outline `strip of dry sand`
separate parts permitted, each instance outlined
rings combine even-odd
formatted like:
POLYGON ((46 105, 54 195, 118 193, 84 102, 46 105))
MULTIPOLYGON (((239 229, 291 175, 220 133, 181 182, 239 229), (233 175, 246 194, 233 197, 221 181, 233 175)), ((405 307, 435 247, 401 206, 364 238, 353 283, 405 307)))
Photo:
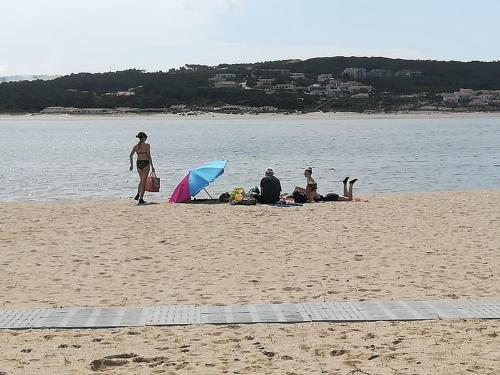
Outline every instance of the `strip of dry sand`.
POLYGON ((73 202, 5 203, 0 207, 1 242, 0 247, 0 307, 7 308, 77 306, 109 306, 171 304, 214 304, 292 302, 335 300, 443 298, 450 297, 494 297, 500 295, 500 191, 442 193, 384 194, 369 196, 369 201, 361 203, 321 203, 292 208, 262 206, 198 205, 171 205, 164 203, 138 207, 130 200, 73 202))
MULTIPOLYGON (((5 203, 0 206, 0 308, 177 304, 259 303, 375 299, 417 299, 500 296, 500 191, 369 195, 363 203, 323 203, 294 208, 229 206, 225 205, 167 205, 135 206, 133 201, 42 202, 5 203)), ((228 373, 251 374, 447 374, 470 373, 498 375, 500 367, 499 341, 500 325, 499 321, 442 321, 385 323, 205 326, 66 331, 49 330, 0 332, 0 373, 15 374, 93 373, 97 371, 118 374, 215 374, 228 373), (120 365, 99 367, 104 356, 133 353, 129 358, 116 360, 120 365)))

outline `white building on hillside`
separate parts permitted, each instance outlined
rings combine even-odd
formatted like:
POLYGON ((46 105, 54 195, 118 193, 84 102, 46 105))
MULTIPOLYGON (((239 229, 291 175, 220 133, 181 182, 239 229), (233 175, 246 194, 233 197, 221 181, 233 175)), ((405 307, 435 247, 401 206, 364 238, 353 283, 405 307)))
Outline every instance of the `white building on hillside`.
POLYGON ((332 74, 327 73, 325 74, 321 74, 317 76, 317 82, 319 83, 323 83, 330 80, 333 77, 332 74))
POLYGON ((296 88, 295 84, 291 83, 287 83, 283 84, 277 84, 271 87, 274 89, 277 90, 295 90, 296 88))
POLYGON ((472 89, 469 89, 461 88, 458 93, 456 93, 459 97, 464 99, 468 99, 476 95, 476 91, 472 89))
POLYGON ((389 78, 394 76, 394 72, 392 70, 384 69, 371 69, 368 74, 369 74, 370 77, 383 78, 389 78))
POLYGON ((398 70, 395 74, 396 77, 405 78, 411 78, 418 77, 422 75, 422 72, 417 70, 413 70, 403 69, 402 70, 398 70))
POLYGON ((259 79, 258 79, 256 84, 258 88, 271 88, 272 84, 274 81, 274 79, 270 78, 261 78, 259 79))
POLYGON ((351 98, 356 99, 367 99, 369 98, 369 94, 367 93, 357 93, 359 94, 355 94, 351 96, 351 98))
POLYGON ((344 69, 342 75, 345 76, 349 77, 351 79, 360 79, 368 77, 368 73, 367 69, 359 67, 351 67, 349 68, 344 69))
POLYGON ((220 74, 216 74, 214 78, 216 80, 233 80, 236 78, 236 74, 230 73, 218 73, 220 74))
POLYGON ((348 87, 348 91, 351 93, 369 93, 373 91, 373 87, 371 86, 359 85, 356 85, 348 87))
POLYGON ((319 96, 323 96, 327 94, 327 92, 326 88, 317 83, 308 87, 308 91, 310 95, 319 96))
POLYGON ((215 81, 214 83, 214 87, 217 88, 234 88, 239 87, 239 85, 238 83, 233 81, 228 81, 222 80, 220 81, 215 81))
POLYGON ((298 72, 294 73, 290 73, 290 77, 292 80, 303 79, 305 78, 305 74, 303 73, 298 72))

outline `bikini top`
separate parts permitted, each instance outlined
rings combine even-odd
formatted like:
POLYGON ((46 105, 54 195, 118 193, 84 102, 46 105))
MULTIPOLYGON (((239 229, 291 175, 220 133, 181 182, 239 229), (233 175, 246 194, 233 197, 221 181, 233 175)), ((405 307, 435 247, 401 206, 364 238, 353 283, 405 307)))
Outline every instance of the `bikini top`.
POLYGON ((138 147, 136 148, 136 152, 139 156, 139 154, 147 154, 148 152, 147 148, 146 151, 142 151, 140 152, 138 147))
POLYGON ((311 190, 315 191, 317 188, 317 184, 312 177, 308 177, 310 178, 307 178, 307 184, 306 188, 311 188, 311 190))

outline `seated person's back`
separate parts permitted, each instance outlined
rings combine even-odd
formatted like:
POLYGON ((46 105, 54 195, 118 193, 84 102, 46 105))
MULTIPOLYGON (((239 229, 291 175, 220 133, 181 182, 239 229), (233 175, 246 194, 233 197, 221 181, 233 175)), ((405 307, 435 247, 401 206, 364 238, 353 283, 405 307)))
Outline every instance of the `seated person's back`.
POLYGON ((278 202, 280 200, 281 186, 279 179, 275 177, 272 169, 268 168, 266 171, 266 176, 262 178, 260 184, 261 190, 261 194, 258 200, 260 203, 271 204, 278 202))

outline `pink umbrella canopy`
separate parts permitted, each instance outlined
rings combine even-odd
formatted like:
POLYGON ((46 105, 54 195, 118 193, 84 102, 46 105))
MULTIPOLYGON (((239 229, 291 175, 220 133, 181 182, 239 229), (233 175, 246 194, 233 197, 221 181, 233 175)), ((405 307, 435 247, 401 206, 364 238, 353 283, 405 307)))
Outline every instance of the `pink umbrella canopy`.
POLYGON ((189 201, 191 198, 189 183, 189 178, 190 174, 188 173, 179 184, 172 194, 169 200, 170 203, 181 203, 189 201))

